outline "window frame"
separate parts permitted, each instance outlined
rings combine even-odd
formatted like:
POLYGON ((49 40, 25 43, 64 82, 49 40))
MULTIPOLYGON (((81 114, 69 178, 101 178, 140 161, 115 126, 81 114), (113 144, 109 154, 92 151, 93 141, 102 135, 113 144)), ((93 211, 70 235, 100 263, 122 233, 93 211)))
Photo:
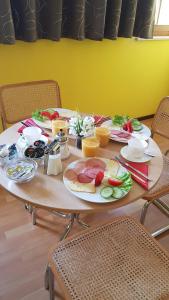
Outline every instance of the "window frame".
POLYGON ((162 3, 163 0, 159 0, 158 6, 155 8, 158 9, 157 16, 157 21, 156 19, 157 25, 155 22, 153 34, 155 36, 169 36, 169 24, 167 25, 158 25, 159 15, 160 17, 160 11, 162 3))

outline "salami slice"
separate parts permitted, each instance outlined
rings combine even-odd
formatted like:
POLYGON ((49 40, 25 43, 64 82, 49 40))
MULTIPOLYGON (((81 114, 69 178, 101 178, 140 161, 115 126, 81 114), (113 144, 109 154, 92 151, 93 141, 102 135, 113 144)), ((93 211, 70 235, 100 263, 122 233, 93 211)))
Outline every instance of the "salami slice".
POLYGON ((80 183, 88 183, 92 182, 93 179, 89 177, 85 174, 83 173, 79 173, 81 174, 78 174, 77 178, 80 183))
POLYGON ((103 172, 103 168, 96 167, 94 168, 87 168, 84 170, 84 174, 90 178, 95 179, 97 175, 99 172, 103 172))
POLYGON ((77 179, 77 175, 74 170, 70 169, 67 169, 65 173, 64 172, 64 177, 71 181, 76 181, 77 179))
POLYGON ((118 137, 123 138, 129 139, 131 136, 129 133, 120 133, 118 136, 118 137))
POLYGON ((92 169, 97 168, 99 169, 100 167, 101 171, 102 171, 106 169, 106 165, 105 162, 100 159, 94 158, 90 159, 89 158, 86 162, 86 168, 90 168, 92 169))
POLYGON ((114 135, 119 136, 120 133, 121 135, 121 131, 119 130, 111 130, 111 134, 114 135))
POLYGON ((86 166, 86 165, 85 161, 81 161, 77 163, 76 164, 74 168, 74 172, 77 174, 78 174, 82 173, 86 166))

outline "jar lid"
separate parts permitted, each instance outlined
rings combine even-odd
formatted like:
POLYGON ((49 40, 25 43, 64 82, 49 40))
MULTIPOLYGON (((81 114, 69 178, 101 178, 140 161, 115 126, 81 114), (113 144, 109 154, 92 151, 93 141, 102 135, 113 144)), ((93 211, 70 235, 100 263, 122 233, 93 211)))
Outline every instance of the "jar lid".
POLYGON ((63 143, 67 141, 68 139, 65 134, 63 130, 64 129, 60 129, 59 133, 57 135, 58 142, 63 143))

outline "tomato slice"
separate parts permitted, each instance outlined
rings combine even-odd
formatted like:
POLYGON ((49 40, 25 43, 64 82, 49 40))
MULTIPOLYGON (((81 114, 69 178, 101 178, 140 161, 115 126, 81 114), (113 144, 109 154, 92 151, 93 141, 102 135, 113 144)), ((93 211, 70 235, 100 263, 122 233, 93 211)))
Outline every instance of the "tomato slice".
POLYGON ((56 110, 51 116, 51 120, 57 119, 59 116, 59 114, 56 110))
POLYGON ((113 186, 119 186, 124 182, 122 180, 109 178, 108 181, 109 184, 113 186))
POLYGON ((42 111, 41 114, 43 116, 49 119, 50 119, 51 115, 50 112, 46 111, 42 111))
POLYGON ((96 176, 95 179, 95 186, 97 186, 101 185, 102 181, 104 177, 104 172, 100 171, 99 171, 96 176))

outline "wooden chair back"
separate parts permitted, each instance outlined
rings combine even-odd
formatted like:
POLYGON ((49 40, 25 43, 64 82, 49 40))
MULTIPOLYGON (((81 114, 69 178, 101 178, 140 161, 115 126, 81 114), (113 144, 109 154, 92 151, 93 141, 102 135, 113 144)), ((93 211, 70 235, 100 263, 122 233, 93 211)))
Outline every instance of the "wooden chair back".
POLYGON ((38 109, 43 109, 55 107, 61 107, 61 103, 60 90, 57 82, 50 80, 45 80, 41 81, 25 82, 23 83, 11 84, 0 86, 0 107, 2 119, 3 129, 7 128, 7 124, 13 124, 27 118, 31 117, 32 112, 38 109))
POLYGON ((152 132, 153 134, 156 133, 164 137, 169 138, 169 96, 168 96, 164 98, 163 98, 160 103, 158 107, 155 115, 153 120, 152 127, 152 132))

